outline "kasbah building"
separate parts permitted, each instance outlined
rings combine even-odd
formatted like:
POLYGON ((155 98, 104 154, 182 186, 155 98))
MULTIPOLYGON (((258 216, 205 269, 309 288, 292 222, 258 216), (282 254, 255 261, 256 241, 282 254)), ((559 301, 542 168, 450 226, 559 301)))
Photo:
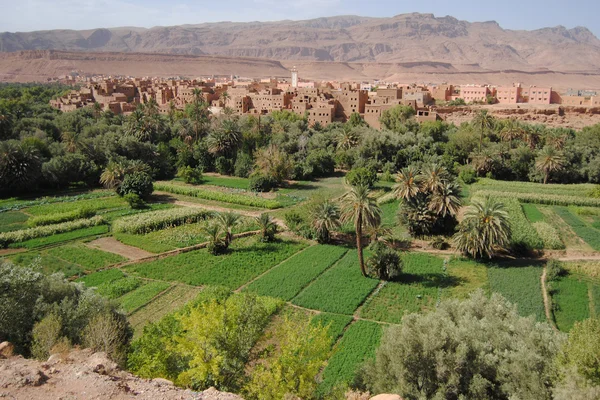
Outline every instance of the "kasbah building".
POLYGON ((354 112, 360 114, 370 126, 380 129, 379 119, 383 112, 399 105, 412 106, 416 111, 416 117, 419 122, 442 120, 432 107, 462 100, 459 104, 484 104, 488 103, 549 105, 556 104, 573 107, 600 107, 600 97, 595 91, 573 90, 560 94, 548 87, 524 86, 515 83, 511 86, 465 85, 456 86, 448 84, 426 86, 413 84, 389 83, 316 82, 300 80, 298 70, 294 67, 291 71, 291 78, 276 78, 258 79, 234 77, 209 77, 201 79, 167 79, 98 77, 74 79, 70 77, 64 78, 66 83, 83 83, 83 87, 51 101, 51 106, 65 112, 99 103, 103 111, 112 111, 115 115, 132 113, 140 104, 155 100, 162 115, 184 107, 194 101, 199 90, 203 101, 210 105, 213 113, 217 114, 228 108, 238 115, 267 115, 274 111, 287 110, 306 117, 311 126, 318 124, 323 127, 334 122, 346 122, 354 112))

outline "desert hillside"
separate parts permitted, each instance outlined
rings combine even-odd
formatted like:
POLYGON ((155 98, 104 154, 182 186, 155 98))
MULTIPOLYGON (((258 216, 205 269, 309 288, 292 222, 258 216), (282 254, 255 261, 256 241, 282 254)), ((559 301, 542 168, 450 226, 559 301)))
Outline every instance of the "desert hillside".
POLYGON ((600 71, 600 41, 586 28, 567 29, 561 26, 530 31, 505 30, 495 22, 465 22, 449 16, 437 18, 430 14, 401 14, 390 18, 371 18, 352 16, 343 16, 302 21, 234 23, 227 22, 165 27, 96 29, 83 31, 63 30, 9 33, 0 33, 0 52, 11 52, 29 50, 49 50, 107 52, 141 52, 198 55, 219 55, 233 57, 251 57, 281 60, 376 63, 401 63, 428 62, 449 64, 457 69, 461 66, 479 67, 485 69, 512 69, 528 71, 542 70, 561 71, 600 71))

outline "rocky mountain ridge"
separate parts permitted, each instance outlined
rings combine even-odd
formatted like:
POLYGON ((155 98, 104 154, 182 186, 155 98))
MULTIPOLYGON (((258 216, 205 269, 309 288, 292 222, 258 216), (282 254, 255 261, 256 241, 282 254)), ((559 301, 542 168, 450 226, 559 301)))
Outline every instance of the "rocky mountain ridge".
POLYGON ((455 66, 478 64, 485 69, 514 69, 528 71, 548 70, 555 71, 600 71, 600 41, 588 29, 581 27, 570 29, 561 26, 530 31, 505 30, 495 21, 470 23, 449 16, 443 17, 414 13, 385 18, 342 16, 299 21, 259 22, 236 23, 232 22, 208 23, 167 27, 141 28, 130 27, 79 31, 61 30, 8 33, 0 33, 0 52, 12 52, 26 50, 51 50, 109 52, 132 52, 264 58, 280 60, 388 63, 432 62, 451 64, 455 66))

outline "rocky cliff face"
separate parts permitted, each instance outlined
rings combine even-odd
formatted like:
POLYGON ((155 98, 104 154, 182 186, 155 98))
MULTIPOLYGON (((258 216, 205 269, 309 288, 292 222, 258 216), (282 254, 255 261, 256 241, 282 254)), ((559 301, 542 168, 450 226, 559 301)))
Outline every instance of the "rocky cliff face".
POLYGON ((199 55, 209 54, 237 57, 253 57, 283 60, 364 62, 438 62, 456 65, 477 64, 486 69, 500 69, 572 71, 600 71, 600 40, 585 28, 567 29, 563 27, 547 28, 534 31, 515 31, 502 29, 496 22, 471 23, 451 17, 437 18, 430 14, 404 14, 389 18, 369 18, 353 16, 344 16, 301 21, 234 23, 229 22, 152 28, 122 28, 81 31, 62 30, 18 33, 0 33, 0 52, 10 52, 24 50, 45 50, 49 49, 77 51, 146 52, 199 55))

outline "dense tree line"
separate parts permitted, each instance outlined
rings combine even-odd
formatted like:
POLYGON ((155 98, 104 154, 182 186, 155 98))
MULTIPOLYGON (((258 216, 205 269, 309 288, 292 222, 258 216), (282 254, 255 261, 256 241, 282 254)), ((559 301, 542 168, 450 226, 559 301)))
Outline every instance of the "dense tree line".
POLYGON ((385 112, 381 118, 383 129, 378 131, 368 127, 358 115, 353 115, 346 124, 334 123, 324 128, 318 125, 308 127, 307 120, 286 110, 267 116, 237 116, 227 109, 219 116, 211 115, 199 92, 195 100, 183 110, 170 109, 167 114, 161 114, 156 102, 150 101, 128 116, 117 116, 96 106, 62 114, 49 106, 48 100, 70 88, 59 86, 25 85, 2 85, 0 90, 0 187, 7 193, 34 191, 38 189, 67 187, 74 184, 92 186, 100 185, 100 176, 108 169, 123 166, 128 160, 144 163, 152 179, 169 179, 179 173, 192 177, 195 171, 214 171, 225 174, 252 178, 251 188, 265 191, 287 179, 308 179, 331 175, 336 168, 348 170, 364 167, 389 177, 408 166, 437 163, 453 174, 488 176, 499 179, 544 182, 600 182, 600 126, 587 127, 581 131, 524 124, 514 120, 497 120, 483 111, 471 122, 457 126, 441 122, 416 123, 412 108, 400 106, 385 112))

